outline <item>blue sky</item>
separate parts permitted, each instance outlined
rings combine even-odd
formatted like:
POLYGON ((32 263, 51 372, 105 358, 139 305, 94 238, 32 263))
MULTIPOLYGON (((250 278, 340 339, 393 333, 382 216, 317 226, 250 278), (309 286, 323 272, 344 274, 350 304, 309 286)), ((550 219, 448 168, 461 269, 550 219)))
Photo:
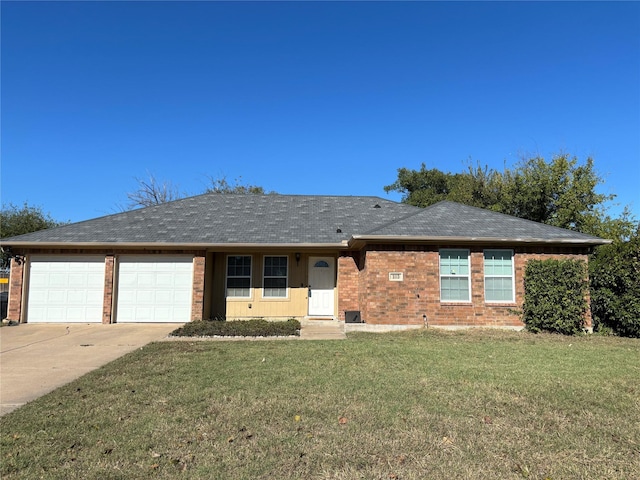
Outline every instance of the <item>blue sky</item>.
POLYGON ((387 195, 382 188, 395 181, 397 169, 426 167, 455 172, 464 171, 469 160, 494 168, 512 167, 523 156, 569 153, 582 161, 591 156, 605 181, 602 192, 618 194, 618 201, 640 215, 640 5, 636 2, 346 2, 2 2, 1 7, 1 154, 1 202, 37 204, 56 219, 77 221, 113 213, 126 202, 126 193, 136 189, 135 177, 146 178, 148 173, 178 185, 182 191, 197 194, 205 188, 208 176, 234 178, 284 194, 377 195, 399 201, 400 195, 387 195))

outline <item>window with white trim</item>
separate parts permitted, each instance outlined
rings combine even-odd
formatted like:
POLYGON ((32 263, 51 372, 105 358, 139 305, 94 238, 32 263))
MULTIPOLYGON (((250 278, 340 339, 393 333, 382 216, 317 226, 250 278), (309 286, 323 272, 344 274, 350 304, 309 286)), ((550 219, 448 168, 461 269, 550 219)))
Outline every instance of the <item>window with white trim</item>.
POLYGON ((243 256, 238 256, 228 255, 227 260, 226 297, 230 297, 249 298, 251 295, 251 269, 252 257, 247 255, 243 256))
POLYGON ((492 302, 511 303, 515 302, 514 293, 514 276, 513 251, 509 250, 484 250, 484 268, 485 302, 492 302))
POLYGON ((287 298, 288 263, 288 256, 264 256, 263 275, 263 297, 268 298, 287 298))
POLYGON ((440 283, 441 301, 446 302, 468 302, 471 300, 470 289, 470 257, 469 250, 461 249, 442 249, 440 252, 440 283))

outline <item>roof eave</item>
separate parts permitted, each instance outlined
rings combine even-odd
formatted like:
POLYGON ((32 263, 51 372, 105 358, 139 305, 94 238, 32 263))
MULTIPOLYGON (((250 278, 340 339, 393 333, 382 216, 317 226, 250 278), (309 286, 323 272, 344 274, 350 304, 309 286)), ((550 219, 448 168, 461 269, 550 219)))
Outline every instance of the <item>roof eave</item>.
POLYGON ((561 239, 527 238, 471 237, 449 236, 399 236, 377 235, 353 235, 349 241, 349 247, 354 248, 360 248, 366 244, 371 243, 389 243, 396 244, 400 243, 411 244, 440 244, 444 243, 459 244, 484 244, 553 245, 578 246, 585 246, 592 247, 612 243, 612 241, 598 238, 586 239, 571 239, 567 238, 561 239))
POLYGON ((148 249, 163 250, 209 250, 213 251, 264 248, 297 249, 334 249, 343 250, 349 247, 347 239, 337 243, 225 243, 177 243, 155 242, 32 242, 2 242, 3 247, 26 249, 45 249, 49 248, 64 249, 129 249, 144 250, 148 249))

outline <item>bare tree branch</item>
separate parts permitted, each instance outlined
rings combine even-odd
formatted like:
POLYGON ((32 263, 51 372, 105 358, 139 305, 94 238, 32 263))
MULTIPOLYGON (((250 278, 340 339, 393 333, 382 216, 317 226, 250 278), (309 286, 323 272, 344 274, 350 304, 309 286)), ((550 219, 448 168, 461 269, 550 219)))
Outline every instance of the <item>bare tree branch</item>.
POLYGON ((180 192, 177 186, 168 181, 159 182, 154 175, 149 174, 149 181, 135 177, 139 187, 136 191, 127 193, 127 198, 129 199, 128 208, 132 209, 140 207, 146 207, 160 204, 183 198, 184 195, 180 192))

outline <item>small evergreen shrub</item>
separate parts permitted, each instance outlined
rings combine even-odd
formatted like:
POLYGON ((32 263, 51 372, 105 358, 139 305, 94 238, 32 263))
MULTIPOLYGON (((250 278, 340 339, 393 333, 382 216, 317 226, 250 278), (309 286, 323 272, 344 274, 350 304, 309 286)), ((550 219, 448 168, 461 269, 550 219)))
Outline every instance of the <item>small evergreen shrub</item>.
POLYGON ((585 262, 571 259, 563 260, 549 259, 547 260, 531 260, 526 264, 524 281, 525 289, 525 298, 523 308, 523 320, 528 330, 535 333, 543 331, 568 335, 583 333, 587 303, 586 299, 587 287, 587 274, 585 262))
POLYGON ((299 336, 301 326, 299 321, 293 318, 285 321, 269 321, 262 319, 257 319, 230 321, 216 319, 212 320, 196 321, 188 323, 171 333, 170 336, 239 336, 256 337, 261 336, 265 337, 272 336, 299 336))

